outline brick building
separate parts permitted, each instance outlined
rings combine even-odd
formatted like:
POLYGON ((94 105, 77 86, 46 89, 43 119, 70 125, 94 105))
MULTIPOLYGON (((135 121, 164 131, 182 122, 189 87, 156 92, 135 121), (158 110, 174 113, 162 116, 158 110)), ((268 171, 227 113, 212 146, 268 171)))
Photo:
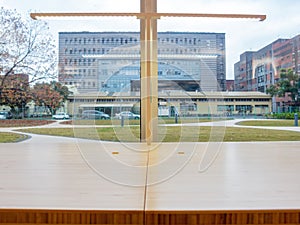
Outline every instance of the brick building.
MULTIPOLYGON (((291 69, 300 76, 300 34, 290 39, 279 39, 264 47, 257 51, 249 51, 245 52, 240 55, 240 61, 234 64, 234 85, 235 91, 259 91, 265 93, 267 89, 270 85, 275 84, 280 77, 280 73, 281 69, 291 69)), ((281 102, 285 100, 273 98, 273 110, 277 112, 276 108, 282 106, 281 102)))

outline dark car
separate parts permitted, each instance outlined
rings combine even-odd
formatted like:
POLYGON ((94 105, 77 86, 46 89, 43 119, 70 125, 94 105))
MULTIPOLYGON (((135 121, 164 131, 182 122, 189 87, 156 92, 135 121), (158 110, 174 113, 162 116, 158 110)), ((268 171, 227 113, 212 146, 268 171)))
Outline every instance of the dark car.
POLYGON ((81 118, 84 119, 110 119, 110 116, 107 114, 103 112, 95 110, 86 110, 82 112, 81 118))

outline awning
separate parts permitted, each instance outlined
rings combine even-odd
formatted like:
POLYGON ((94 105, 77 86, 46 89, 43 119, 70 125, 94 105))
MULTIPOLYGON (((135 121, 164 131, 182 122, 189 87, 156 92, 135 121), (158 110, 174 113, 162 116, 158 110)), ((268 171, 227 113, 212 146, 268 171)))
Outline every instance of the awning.
POLYGON ((78 106, 81 108, 88 108, 103 107, 109 108, 120 107, 133 107, 134 105, 135 104, 127 103, 123 103, 125 104, 119 103, 121 104, 85 104, 78 106))

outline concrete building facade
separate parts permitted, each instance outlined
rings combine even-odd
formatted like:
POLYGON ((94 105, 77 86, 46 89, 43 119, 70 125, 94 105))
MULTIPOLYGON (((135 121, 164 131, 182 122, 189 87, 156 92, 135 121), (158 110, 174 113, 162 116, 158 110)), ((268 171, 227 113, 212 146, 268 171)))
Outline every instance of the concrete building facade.
MULTIPOLYGON (((59 32, 59 81, 66 85, 72 85, 76 87, 80 93, 93 92, 101 91, 110 93, 126 91, 132 90, 131 83, 135 84, 135 90, 137 89, 136 83, 140 78, 140 44, 138 32, 59 32)), ((225 33, 200 33, 178 32, 164 32, 158 34, 158 77, 167 89, 178 89, 182 88, 187 91, 226 91, 225 41, 225 33), (179 85, 185 83, 193 85, 179 85)))

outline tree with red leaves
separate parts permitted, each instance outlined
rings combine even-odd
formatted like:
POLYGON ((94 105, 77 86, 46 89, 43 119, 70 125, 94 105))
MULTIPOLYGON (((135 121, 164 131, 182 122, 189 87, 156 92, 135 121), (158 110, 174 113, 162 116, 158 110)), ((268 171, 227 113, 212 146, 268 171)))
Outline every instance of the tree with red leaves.
POLYGON ((52 113, 50 114, 55 114, 56 110, 63 106, 64 102, 67 97, 68 96, 64 95, 58 87, 65 88, 67 87, 62 86, 56 82, 52 82, 50 83, 39 83, 35 84, 32 90, 32 96, 34 101, 37 106, 43 106, 47 108, 52 113))
POLYGON ((3 6, 0 10, 0 92, 0 104, 7 104, 15 107, 19 107, 30 100, 28 91, 30 84, 43 80, 51 80, 57 78, 57 59, 56 46, 46 23, 42 21, 31 20, 29 16, 26 18, 22 18, 20 14, 15 10, 4 9, 3 6), (26 79, 21 79, 13 80, 20 74, 27 76, 26 79), (12 102, 16 102, 15 106, 12 102))

